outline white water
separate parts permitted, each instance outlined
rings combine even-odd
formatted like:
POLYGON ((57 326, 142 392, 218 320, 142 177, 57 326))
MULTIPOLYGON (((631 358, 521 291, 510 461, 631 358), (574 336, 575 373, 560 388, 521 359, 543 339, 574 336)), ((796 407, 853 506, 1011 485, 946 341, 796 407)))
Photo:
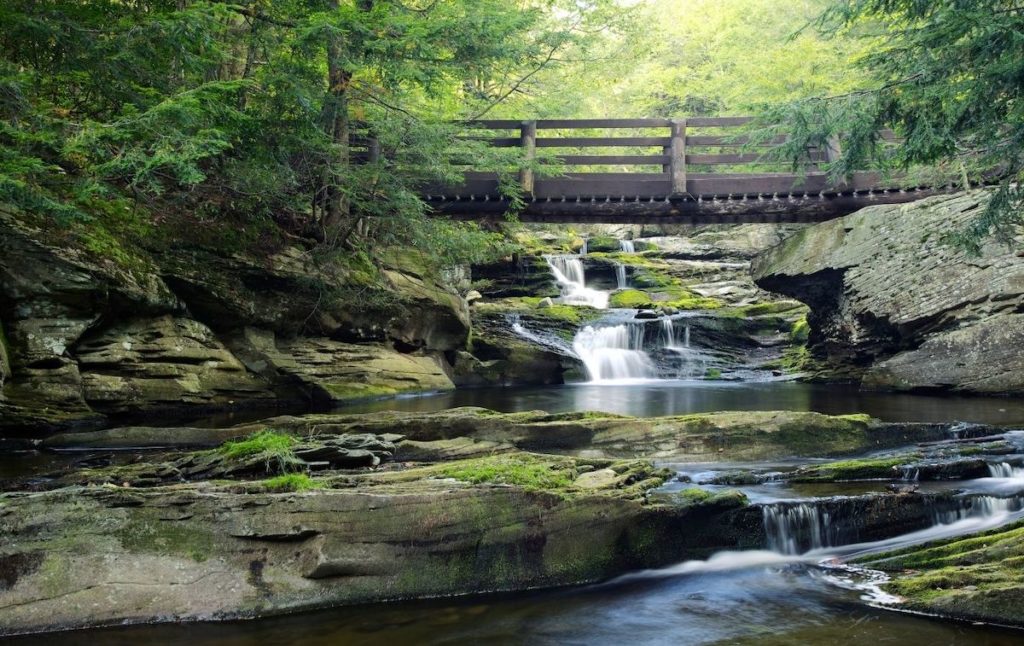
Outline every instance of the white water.
POLYGON ((626 273, 626 269, 624 265, 616 263, 615 268, 616 275, 617 289, 624 289, 628 287, 628 283, 626 273))
POLYGON ((603 382, 654 378, 656 374, 656 367, 643 348, 643 326, 639 324, 628 324, 600 327, 585 326, 574 337, 573 349, 584 365, 592 382, 603 382))
POLYGON ((1024 486, 1024 467, 1016 467, 1008 463, 1004 462, 1002 463, 990 463, 988 467, 992 478, 996 478, 1017 480, 1021 480, 1024 486))
POLYGON ((585 305, 604 310, 608 307, 609 293, 604 291, 587 288, 585 284, 585 276, 584 269, 580 256, 562 255, 550 255, 544 256, 561 291, 559 302, 570 305, 585 305))
POLYGON ((843 544, 843 534, 856 534, 856 527, 845 527, 825 508, 814 501, 765 505, 762 509, 764 526, 769 548, 782 554, 819 556, 858 553, 885 550, 956 535, 970 531, 979 531, 1002 524, 1012 517, 1024 515, 1024 497, 1018 495, 1007 498, 983 495, 958 498, 956 508, 949 510, 934 510, 931 514, 932 527, 893 538, 870 542, 843 544))
MULTIPOLYGON (((658 368, 644 347, 644 321, 621 323, 621 315, 617 321, 600 323, 584 327, 577 332, 573 342, 572 353, 582 361, 591 383, 618 383, 659 378, 658 368)), ((560 289, 559 303, 573 305, 585 305, 600 309, 608 309, 610 292, 588 288, 582 258, 588 253, 585 241, 579 255, 548 255, 544 257, 560 289)), ((685 326, 681 345, 672 319, 666 316, 660 319, 661 333, 654 344, 656 348, 668 350, 680 356, 681 363, 674 378, 687 379, 701 376, 706 372, 708 357, 698 350, 690 348, 690 327, 685 326)), ((629 285, 625 265, 615 264, 616 286, 621 290, 629 285)), ((619 240, 620 249, 627 253, 636 253, 633 240, 619 240)), ((525 338, 535 340, 521 327, 513 329, 525 338)), ((630 310, 620 310, 631 318, 630 310)), ((550 340, 545 338, 543 345, 551 345, 550 340)))

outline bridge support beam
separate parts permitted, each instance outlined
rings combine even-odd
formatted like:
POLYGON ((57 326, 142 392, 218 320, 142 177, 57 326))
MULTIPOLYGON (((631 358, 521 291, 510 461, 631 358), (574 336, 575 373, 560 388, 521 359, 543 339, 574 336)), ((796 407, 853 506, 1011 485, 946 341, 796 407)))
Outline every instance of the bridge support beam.
POLYGON ((520 143, 522 150, 525 164, 520 171, 520 183, 522 191, 526 194, 533 195, 535 186, 534 181, 534 172, 532 167, 532 163, 536 157, 537 121, 522 121, 520 130, 521 132, 520 143))
POLYGON ((671 121, 670 166, 672 189, 672 194, 677 195, 687 194, 686 149, 686 119, 676 119, 671 121))

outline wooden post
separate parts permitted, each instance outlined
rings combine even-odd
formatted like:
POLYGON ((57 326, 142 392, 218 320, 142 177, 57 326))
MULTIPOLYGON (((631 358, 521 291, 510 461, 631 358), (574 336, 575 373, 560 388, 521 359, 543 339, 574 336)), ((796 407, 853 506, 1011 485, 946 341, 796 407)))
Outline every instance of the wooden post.
POLYGON ((826 160, 829 164, 835 162, 841 155, 841 148, 838 136, 834 136, 827 139, 826 150, 826 160))
MULTIPOLYGON (((536 140, 537 126, 536 121, 523 121, 521 124, 521 140, 520 144, 523 152, 523 158, 528 163, 533 161, 536 157, 536 140)), ((534 191, 534 173, 532 168, 525 166, 520 169, 520 182, 523 192, 532 195, 534 191)))
POLYGON ((687 194, 686 160, 686 119, 679 119, 671 121, 671 170, 672 194, 687 194))

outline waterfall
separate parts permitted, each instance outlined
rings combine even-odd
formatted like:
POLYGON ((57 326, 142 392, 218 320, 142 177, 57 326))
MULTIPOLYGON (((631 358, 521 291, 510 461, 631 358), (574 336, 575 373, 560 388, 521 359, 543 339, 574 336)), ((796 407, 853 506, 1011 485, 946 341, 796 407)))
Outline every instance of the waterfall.
POLYGON ((655 374, 655 366, 650 358, 643 350, 643 325, 620 324, 615 326, 599 327, 586 326, 579 331, 574 338, 573 347, 576 353, 584 364, 591 381, 597 382, 628 379, 638 379, 653 378, 655 374))
MULTIPOLYGON (((859 523, 847 513, 841 516, 830 511, 829 500, 818 501, 774 503, 762 506, 762 520, 769 549, 782 554, 793 555, 827 551, 831 548, 843 547, 843 552, 849 549, 870 550, 898 540, 886 539, 870 543, 856 544, 859 523)), ((949 502, 936 501, 928 513, 931 526, 906 536, 931 537, 938 538, 955 529, 956 524, 973 523, 983 526, 995 524, 1024 510, 1024 495, 1005 497, 986 495, 958 496, 949 502)))
POLYGON ((674 325, 672 319, 668 317, 661 319, 661 331, 663 347, 670 348, 675 346, 675 336, 674 325))
POLYGON ((617 289, 624 289, 628 286, 627 282, 626 269, 624 265, 616 262, 615 267, 617 285, 617 289))
POLYGON ((546 255, 544 257, 561 291, 560 302, 571 305, 585 305, 601 309, 606 309, 608 305, 609 293, 603 291, 591 289, 585 286, 585 276, 583 264, 579 256, 567 255, 546 255))
POLYGON ((1005 462, 1000 463, 991 463, 987 465, 992 478, 1017 479, 1024 480, 1024 467, 1017 467, 1005 462))
POLYGON ((635 246, 634 241, 630 240, 619 240, 620 251, 627 253, 635 253, 635 246))
POLYGON ((831 514, 813 503, 794 503, 765 505, 762 510, 764 527, 769 549, 779 553, 793 555, 801 554, 810 549, 818 549, 833 545, 837 536, 837 528, 831 521, 831 514))
POLYGON ((518 315, 508 315, 506 319, 514 333, 521 337, 557 354, 572 357, 576 357, 575 351, 570 347, 566 341, 554 334, 539 333, 525 327, 522 323, 518 315))

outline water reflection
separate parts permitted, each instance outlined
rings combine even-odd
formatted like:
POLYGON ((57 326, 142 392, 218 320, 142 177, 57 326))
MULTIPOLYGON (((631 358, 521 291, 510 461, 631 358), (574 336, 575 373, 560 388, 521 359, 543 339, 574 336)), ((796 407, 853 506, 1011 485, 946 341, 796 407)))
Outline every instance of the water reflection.
POLYGON ((431 412, 458 406, 480 406, 506 412, 541 409, 550 412, 593 410, 636 416, 676 415, 729 410, 779 410, 812 411, 828 414, 866 413, 887 422, 946 422, 959 421, 1005 425, 1024 424, 1024 399, 918 395, 862 392, 851 386, 812 384, 788 382, 746 383, 650 380, 621 384, 579 384, 523 388, 489 388, 467 389, 430 396, 404 398, 346 406, 338 412, 372 412, 384 410, 431 412))
POLYGON ((824 645, 911 644, 1001 646, 1021 643, 1022 633, 933 621, 864 607, 855 591, 839 590, 827 582, 813 567, 800 564, 759 565, 727 571, 700 572, 579 589, 480 600, 420 602, 333 610, 250 622, 133 627, 13 640, 12 644, 67 644, 125 646, 143 643, 196 646, 244 646, 260 644, 290 644, 308 646, 347 644, 395 646, 409 644, 436 646, 471 644, 643 644, 647 645, 792 644, 824 645))

